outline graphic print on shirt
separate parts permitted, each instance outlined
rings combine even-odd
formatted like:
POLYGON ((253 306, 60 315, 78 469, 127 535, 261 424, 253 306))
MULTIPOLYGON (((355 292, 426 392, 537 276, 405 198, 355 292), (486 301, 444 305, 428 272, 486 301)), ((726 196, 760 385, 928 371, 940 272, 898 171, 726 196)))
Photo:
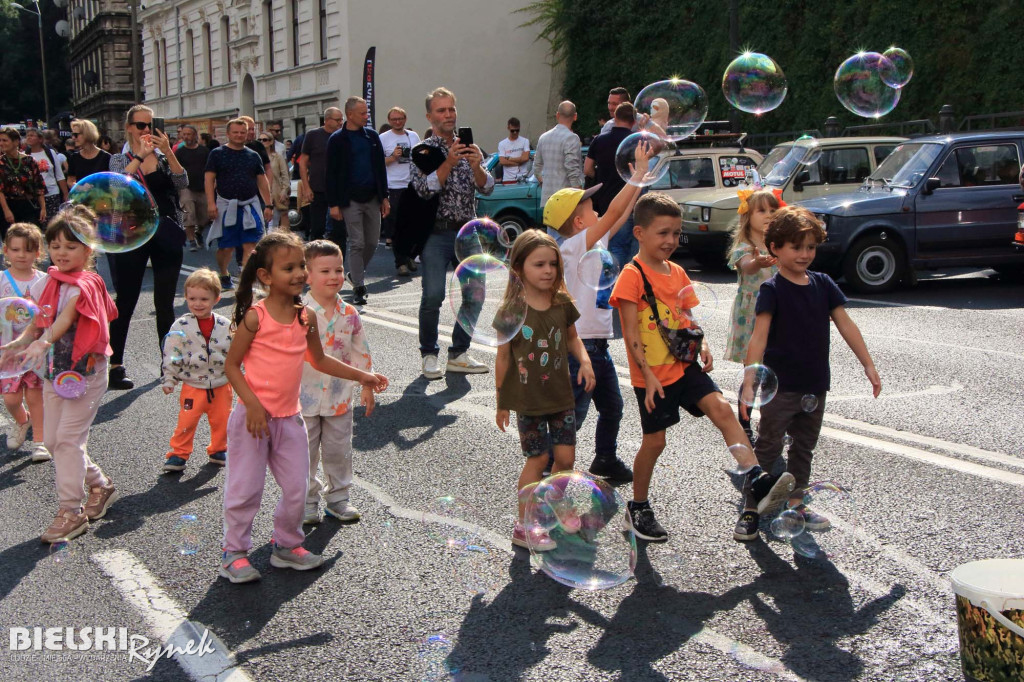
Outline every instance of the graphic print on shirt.
MULTIPOLYGON (((640 334, 640 338, 648 365, 652 367, 670 365, 676 362, 676 358, 671 354, 658 329, 657 322, 651 308, 649 307, 637 312, 640 334)), ((663 325, 669 329, 684 329, 690 326, 689 320, 681 316, 674 310, 657 299, 654 299, 658 306, 658 312, 663 325)))

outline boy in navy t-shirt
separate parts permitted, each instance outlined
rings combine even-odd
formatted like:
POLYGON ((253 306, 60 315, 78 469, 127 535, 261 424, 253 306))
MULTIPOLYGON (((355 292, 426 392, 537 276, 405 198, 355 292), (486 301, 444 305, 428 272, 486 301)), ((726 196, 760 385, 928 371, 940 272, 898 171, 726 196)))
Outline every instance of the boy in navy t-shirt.
MULTIPOLYGON (((809 481, 813 453, 822 425, 826 394, 830 387, 829 349, 831 320, 862 365, 877 397, 881 390, 881 381, 859 330, 843 307, 848 300, 828 274, 807 271, 816 254, 816 247, 825 240, 825 231, 813 214, 805 208, 794 206, 777 211, 765 233, 765 243, 770 254, 778 259, 779 272, 761 285, 756 305, 756 321, 745 361, 746 366, 761 362, 775 372, 779 385, 775 398, 761 407, 755 453, 761 468, 769 472, 782 453, 784 436, 788 433, 792 439, 788 455, 788 471, 793 474, 796 484, 788 505, 804 515, 807 530, 823 530, 831 526, 827 518, 810 510, 803 502, 804 491, 809 481)), ((747 496, 747 502, 735 529, 735 539, 745 541, 757 538, 759 515, 747 496)), ((747 406, 741 400, 741 413, 746 416, 747 406)), ((753 387, 746 385, 741 390, 748 393, 753 387)))

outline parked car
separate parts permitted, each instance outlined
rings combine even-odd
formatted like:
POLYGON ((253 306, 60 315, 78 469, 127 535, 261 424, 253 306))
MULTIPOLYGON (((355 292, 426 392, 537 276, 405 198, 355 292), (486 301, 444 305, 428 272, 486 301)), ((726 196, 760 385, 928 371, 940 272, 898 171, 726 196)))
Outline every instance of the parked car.
MULTIPOLYGON (((898 137, 841 137, 816 140, 822 151, 818 161, 808 166, 800 163, 796 156, 789 154, 796 142, 787 142, 774 147, 756 169, 767 187, 782 190, 785 203, 792 203, 832 193, 846 192, 856 187, 906 138, 898 137)), ((707 191, 687 198, 683 206, 683 231, 680 237, 680 246, 688 251, 700 263, 706 265, 725 265, 732 226, 737 216, 739 200, 734 187, 707 191)))
POLYGON ((867 293, 891 291, 914 270, 956 266, 990 267, 1008 276, 1020 276, 1024 269, 1024 252, 1006 248, 1019 230, 1018 207, 1024 199, 1024 192, 1018 182, 1024 148, 1024 132, 987 131, 916 138, 897 147, 857 191, 800 202, 826 222, 827 241, 818 247, 815 268, 842 274, 853 289, 867 293))
POLYGON ((500 224, 512 241, 527 228, 542 225, 542 208, 540 204, 541 188, 533 172, 533 161, 536 150, 530 150, 530 159, 524 166, 524 173, 518 181, 502 182, 503 168, 498 162, 498 157, 496 153, 486 158, 484 166, 488 173, 495 177, 495 185, 491 195, 476 194, 477 204, 477 215, 490 217, 500 224))

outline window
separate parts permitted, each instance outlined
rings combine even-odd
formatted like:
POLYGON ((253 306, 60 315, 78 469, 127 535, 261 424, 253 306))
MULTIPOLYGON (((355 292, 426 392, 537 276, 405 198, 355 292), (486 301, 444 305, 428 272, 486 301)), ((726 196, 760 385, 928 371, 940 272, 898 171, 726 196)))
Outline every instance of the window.
POLYGON ((939 171, 938 176, 942 181, 941 187, 962 187, 1008 185, 1017 185, 1020 171, 1020 164, 1016 144, 1004 144, 958 148, 947 157, 939 171))
POLYGON ((681 158, 670 160, 668 171, 657 181, 653 185, 653 189, 674 189, 715 188, 715 170, 712 158, 681 158))
POLYGON ((874 147, 874 155, 876 166, 881 164, 897 146, 895 145, 878 145, 874 147))
POLYGON ((326 0, 318 0, 319 4, 319 59, 324 61, 327 57, 327 19, 326 0))
POLYGON ((860 184, 871 172, 867 148, 862 147, 852 148, 830 149, 823 150, 820 160, 799 173, 798 178, 801 183, 805 185, 836 184, 860 184))
POLYGON ((288 21, 291 27, 291 31, 289 48, 291 52, 291 65, 296 68, 299 64, 299 11, 298 0, 290 0, 288 21))
POLYGON ((162 94, 165 96, 169 94, 168 78, 169 64, 167 49, 167 44, 165 39, 160 40, 161 48, 161 56, 164 66, 162 70, 162 94))
POLYGON ((187 29, 185 39, 186 61, 185 71, 187 78, 187 88, 189 91, 196 89, 195 67, 194 42, 194 34, 192 30, 187 29))
POLYGON ((230 48, 228 44, 230 39, 229 30, 229 21, 228 17, 222 17, 220 21, 221 60, 222 83, 231 83, 230 54, 230 48))
POLYGON ((161 53, 161 42, 157 39, 154 43, 154 78, 157 95, 159 97, 163 95, 161 88, 162 80, 162 69, 164 62, 161 53))
POLYGON ((960 187, 960 177, 956 154, 952 152, 943 163, 936 175, 940 180, 940 188, 960 187))
POLYGON ((273 7, 272 0, 267 0, 263 6, 263 10, 266 46, 265 51, 267 55, 268 62, 268 71, 273 72, 275 67, 274 60, 275 52, 273 7))
POLYGON ((213 83, 212 49, 211 36, 211 27, 209 23, 204 23, 202 27, 202 34, 205 63, 206 78, 204 82, 206 87, 212 87, 213 83))

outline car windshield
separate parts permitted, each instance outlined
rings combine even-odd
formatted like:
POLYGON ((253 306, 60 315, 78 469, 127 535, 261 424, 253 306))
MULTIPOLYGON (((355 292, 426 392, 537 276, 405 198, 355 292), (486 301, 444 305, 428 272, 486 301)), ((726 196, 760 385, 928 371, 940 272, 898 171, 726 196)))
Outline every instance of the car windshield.
POLYGON ((789 155, 791 148, 790 144, 785 146, 778 146, 771 150, 757 169, 766 184, 778 186, 784 185, 798 162, 795 155, 789 155))
POLYGON ((944 146, 940 143, 907 143, 898 146, 868 178, 867 182, 880 181, 887 185, 905 188, 912 188, 927 174, 928 170, 937 157, 941 154, 944 146))

